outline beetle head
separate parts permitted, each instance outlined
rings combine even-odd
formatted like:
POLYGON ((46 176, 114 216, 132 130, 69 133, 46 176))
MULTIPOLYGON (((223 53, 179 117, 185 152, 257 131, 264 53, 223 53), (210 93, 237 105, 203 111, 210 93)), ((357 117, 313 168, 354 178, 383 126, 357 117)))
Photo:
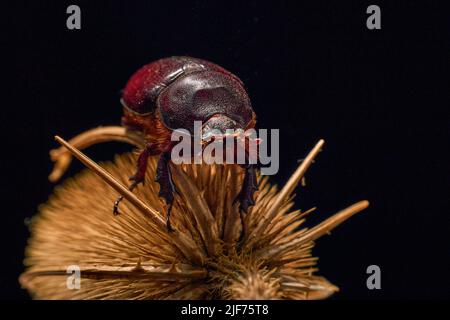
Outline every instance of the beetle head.
POLYGON ((224 137, 229 135, 229 130, 243 129, 237 122, 227 116, 223 114, 216 114, 210 118, 202 125, 201 132, 201 137, 203 141, 209 141, 210 137, 214 136, 215 137, 224 137))

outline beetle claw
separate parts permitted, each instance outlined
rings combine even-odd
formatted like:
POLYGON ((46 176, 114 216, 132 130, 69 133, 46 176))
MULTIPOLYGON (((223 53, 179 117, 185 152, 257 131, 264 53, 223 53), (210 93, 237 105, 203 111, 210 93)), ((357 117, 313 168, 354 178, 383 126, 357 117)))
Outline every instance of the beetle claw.
MULTIPOLYGON (((113 208, 113 214, 115 215, 119 215, 120 213, 118 209, 118 207, 120 203, 123 199, 123 196, 119 196, 115 202, 113 208)), ((139 183, 143 183, 143 179, 141 180, 133 180, 132 184, 129 186, 129 190, 132 191, 137 187, 139 183)))
POLYGON ((170 221, 170 217, 172 206, 173 203, 172 202, 169 206, 168 204, 166 219, 166 224, 167 230, 169 233, 174 231, 174 230, 171 225, 170 221))
MULTIPOLYGON (((129 185, 129 190, 132 191, 141 183, 144 184, 145 178, 145 174, 147 166, 147 161, 150 154, 148 148, 145 148, 141 153, 138 158, 137 169, 135 174, 129 177, 129 180, 133 182, 129 185)), ((113 214, 116 215, 120 214, 118 207, 120 203, 123 199, 123 196, 119 196, 121 197, 118 197, 114 204, 113 209, 113 214)))

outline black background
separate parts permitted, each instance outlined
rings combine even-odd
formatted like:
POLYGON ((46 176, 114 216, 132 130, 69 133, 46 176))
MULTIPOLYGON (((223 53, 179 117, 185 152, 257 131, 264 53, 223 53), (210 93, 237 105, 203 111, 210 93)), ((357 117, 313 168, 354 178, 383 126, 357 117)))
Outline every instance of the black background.
MULTIPOLYGON (((3 38, 4 72, 8 85, 2 89, 2 193, 0 297, 10 299, 28 299, 28 294, 20 288, 17 278, 23 270, 22 261, 28 233, 24 220, 35 214, 39 204, 46 201, 54 186, 46 180, 52 166, 47 152, 58 145, 52 140, 55 134, 68 138, 97 125, 119 124, 121 113, 119 94, 129 76, 143 64, 171 55, 188 55, 213 61, 238 75, 246 85, 258 118, 258 128, 279 128, 281 136, 280 171, 272 180, 282 185, 295 168, 297 161, 321 138, 326 139, 326 145, 307 175, 307 187, 298 190, 297 203, 303 210, 317 205, 318 209, 309 219, 309 225, 315 224, 355 201, 369 199, 371 207, 339 227, 331 236, 320 239, 314 252, 319 258, 320 273, 342 289, 333 299, 373 299, 448 298, 450 294, 449 268, 448 145, 449 36, 450 18, 442 2, 382 1, 277 2, 245 1, 234 2, 190 1, 179 2, 157 1, 26 1, 7 5, 2 4, 3 38), (66 29, 66 9, 69 4, 80 5, 82 13, 82 30, 66 29), (366 7, 371 4, 380 5, 382 14, 382 30, 366 29, 366 7), (382 273, 382 290, 366 289, 366 267, 372 264, 380 265, 382 273)), ((112 143, 93 147, 85 152, 96 160, 108 160, 114 153, 130 150, 123 145, 112 143)), ((84 168, 75 160, 67 176, 84 168)))

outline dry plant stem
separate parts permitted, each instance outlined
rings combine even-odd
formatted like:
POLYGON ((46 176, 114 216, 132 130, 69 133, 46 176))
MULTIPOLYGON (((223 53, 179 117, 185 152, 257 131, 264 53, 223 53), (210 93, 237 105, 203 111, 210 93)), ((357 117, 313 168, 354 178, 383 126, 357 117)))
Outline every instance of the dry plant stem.
MULTIPOLYGON (((73 138, 68 141, 74 147, 81 150, 98 143, 114 141, 123 142, 133 145, 140 148, 144 146, 143 138, 138 133, 131 131, 119 126, 109 126, 105 127, 100 127, 89 130, 82 133, 73 138)), ((53 170, 49 176, 49 180, 52 182, 56 182, 65 172, 70 164, 72 159, 72 154, 64 147, 59 147, 61 148, 51 150, 50 153, 51 160, 55 162, 53 170)))
POLYGON ((310 152, 305 159, 301 163, 297 169, 280 192, 277 197, 273 204, 270 208, 267 214, 260 222, 250 235, 246 235, 244 239, 249 241, 245 244, 250 247, 253 243, 255 238, 264 234, 268 226, 286 201, 300 182, 308 168, 310 167, 314 159, 320 151, 325 142, 322 138, 310 152))
POLYGON ((308 242, 313 241, 327 233, 355 214, 365 209, 369 206, 369 201, 363 200, 352 205, 342 210, 324 221, 318 225, 312 228, 305 232, 302 236, 292 241, 282 245, 277 246, 274 248, 269 250, 266 248, 258 250, 255 254, 258 257, 264 259, 272 258, 277 255, 281 254, 284 252, 291 250, 295 247, 308 242))
MULTIPOLYGON (((202 268, 193 268, 189 265, 177 265, 176 267, 172 265, 157 265, 159 266, 149 265, 138 262, 139 263, 129 266, 120 266, 122 267, 107 266, 77 265, 80 269, 80 274, 81 278, 99 279, 118 278, 116 277, 135 279, 154 279, 171 281, 175 281, 185 279, 189 280, 204 279, 207 275, 207 271, 202 268)), ((21 277, 21 282, 26 285, 33 277, 44 276, 51 276, 58 275, 67 276, 67 266, 55 266, 39 269, 37 268, 21 277)))
MULTIPOLYGON (((161 230, 166 230, 166 225, 165 221, 162 217, 162 214, 146 205, 144 202, 139 199, 126 187, 119 182, 110 174, 80 151, 73 147, 66 141, 59 136, 55 136, 55 140, 57 141, 65 147, 78 159, 86 166, 93 171, 139 210, 148 215, 161 230)), ((174 229, 171 235, 171 238, 174 243, 188 259, 195 263, 200 264, 204 263, 204 257, 196 248, 194 243, 190 238, 174 229)))
MULTIPOLYGON (((314 286, 317 290, 312 293, 308 293, 308 299, 324 299, 334 292, 339 290, 339 288, 335 286, 330 284, 329 282, 324 279, 321 282, 319 277, 315 282, 314 286)), ((281 287, 285 290, 295 290, 304 288, 308 287, 308 283, 294 282, 282 282, 281 287)))

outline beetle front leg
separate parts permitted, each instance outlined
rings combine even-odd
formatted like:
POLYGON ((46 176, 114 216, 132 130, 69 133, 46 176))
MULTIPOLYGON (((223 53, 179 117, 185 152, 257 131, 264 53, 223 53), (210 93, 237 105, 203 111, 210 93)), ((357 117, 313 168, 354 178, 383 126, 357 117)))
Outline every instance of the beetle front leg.
POLYGON ((174 198, 174 192, 176 192, 175 186, 173 182, 170 167, 170 161, 171 151, 164 151, 161 155, 158 161, 157 166, 156 173, 156 177, 155 181, 159 183, 160 189, 159 196, 164 198, 167 206, 166 223, 168 231, 173 231, 170 222, 170 216, 174 198))
POLYGON ((240 202, 239 208, 241 213, 247 213, 249 207, 255 204, 254 199, 254 194, 257 189, 258 191, 256 171, 254 164, 247 164, 242 166, 245 171, 244 180, 240 191, 238 195, 235 200, 240 202))
POLYGON ((255 204, 254 197, 255 192, 258 188, 257 184, 257 180, 255 166, 251 164, 241 165, 245 171, 244 176, 244 180, 240 191, 238 195, 235 199, 233 203, 239 201, 240 205, 239 206, 239 211, 242 228, 240 239, 241 241, 246 233, 247 227, 244 215, 247 213, 249 207, 255 204))
MULTIPOLYGON (((137 169, 135 174, 128 179, 132 182, 128 190, 132 191, 141 183, 143 184, 145 179, 145 175, 147 167, 148 158, 151 154, 151 151, 153 148, 152 144, 148 145, 140 154, 138 158, 137 165, 137 169)), ((120 203, 123 199, 123 196, 121 196, 114 202, 113 212, 114 216, 119 214, 118 207, 120 203)))

